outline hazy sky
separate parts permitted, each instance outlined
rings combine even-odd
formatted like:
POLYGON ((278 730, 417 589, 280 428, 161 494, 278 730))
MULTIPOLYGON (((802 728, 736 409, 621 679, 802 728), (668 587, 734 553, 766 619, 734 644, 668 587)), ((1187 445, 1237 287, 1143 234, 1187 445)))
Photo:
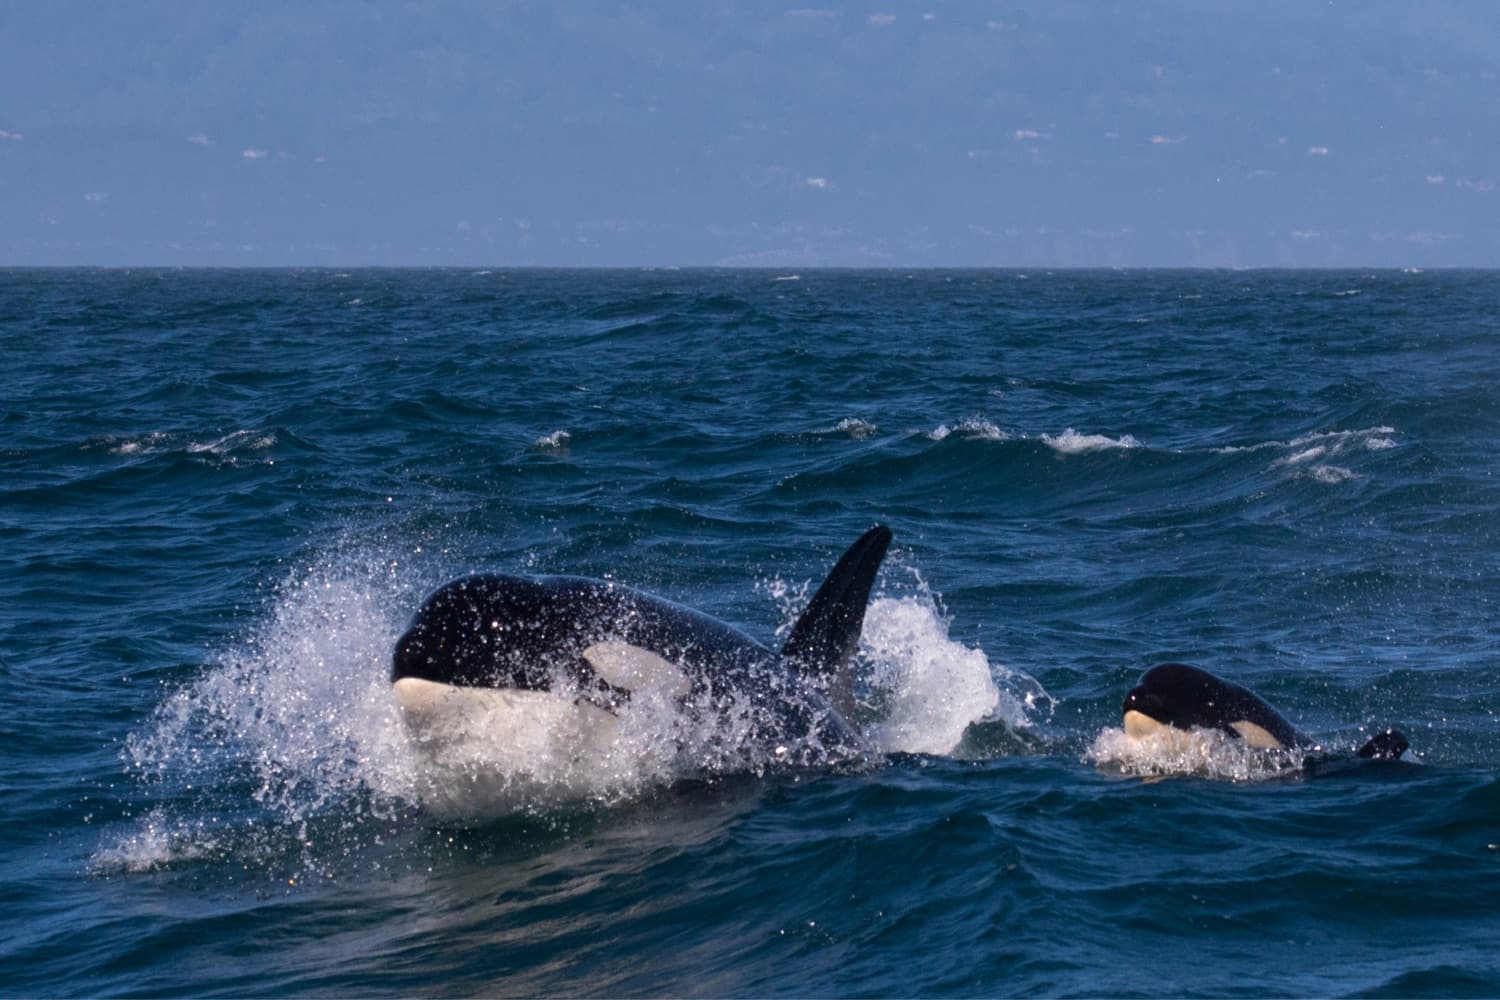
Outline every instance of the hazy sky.
POLYGON ((0 0, 0 264, 953 265, 1500 266, 1500 3, 1363 0, 877 3, 663 2, 300 0, 284 2, 0 0))

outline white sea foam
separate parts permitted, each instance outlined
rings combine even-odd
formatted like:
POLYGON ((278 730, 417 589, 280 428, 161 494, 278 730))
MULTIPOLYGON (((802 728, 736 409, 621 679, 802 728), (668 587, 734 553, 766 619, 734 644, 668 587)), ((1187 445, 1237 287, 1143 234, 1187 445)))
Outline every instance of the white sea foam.
POLYGON ((184 449, 190 453, 210 453, 220 456, 225 456, 235 451, 244 450, 258 451, 271 448, 278 442, 274 433, 249 430, 240 430, 210 441, 189 441, 184 449))
POLYGON ((1145 777, 1178 776, 1196 776, 1235 781, 1255 781, 1292 774, 1303 766, 1303 755, 1293 752, 1260 750, 1251 747, 1242 740, 1217 731, 1197 728, 1187 731, 1166 728, 1149 736, 1129 736, 1120 728, 1107 728, 1100 732, 1084 756, 1085 761, 1121 773, 1145 777))
POLYGON ((1214 449, 1217 453, 1230 454, 1251 451, 1282 449, 1290 451, 1295 455, 1315 447, 1336 454, 1358 449, 1371 450, 1385 450, 1396 446, 1393 436, 1398 432, 1388 425, 1369 428, 1309 433, 1289 440, 1273 440, 1251 445, 1227 446, 1214 449))
POLYGON ((926 433, 933 441, 942 441, 957 433, 961 438, 995 441, 1007 441, 1010 436, 993 423, 980 417, 969 417, 961 420, 952 426, 945 423, 926 433))
POLYGON ((99 442, 91 442, 91 447, 101 442, 111 454, 125 456, 148 456, 178 451, 190 454, 209 454, 232 461, 237 456, 245 453, 266 451, 278 444, 275 432, 243 428, 228 434, 210 437, 196 437, 179 433, 157 432, 132 437, 108 437, 99 442))
POLYGON ((861 418, 850 417, 840 420, 833 430, 836 432, 845 434, 855 440, 862 440, 872 436, 878 432, 877 425, 861 418))
POLYGON ((1128 434, 1115 438, 1104 435, 1081 434, 1068 427, 1061 435, 1042 435, 1041 440, 1060 454, 1071 455, 1107 450, 1127 450, 1141 447, 1140 441, 1128 434))
POLYGON ((1344 465, 1332 464, 1331 460, 1365 451, 1383 451, 1397 446, 1392 436, 1395 432, 1392 427, 1382 426, 1358 430, 1313 433, 1282 442, 1272 442, 1244 449, 1221 449, 1225 451, 1279 448, 1287 453, 1271 462, 1270 469, 1290 469, 1299 477, 1330 485, 1360 478, 1356 471, 1344 465))
POLYGON ((1335 484, 1358 478, 1356 473, 1346 467, 1326 465, 1315 465, 1306 470, 1306 476, 1317 482, 1325 484, 1335 484))
MULTIPOLYGON (((1142 447, 1141 442, 1129 433, 1116 437, 1099 434, 1082 434, 1070 427, 1059 434, 1042 434, 1038 439, 1059 454, 1072 455, 1108 450, 1128 450, 1142 447)), ((995 441, 1009 441, 1013 437, 994 423, 981 417, 968 417, 952 425, 945 423, 924 434, 931 440, 941 442, 955 434, 964 439, 995 441)))
POLYGON ((545 449, 561 449, 566 447, 571 439, 571 434, 565 429, 557 429, 548 434, 540 436, 533 441, 533 447, 545 449))
POLYGON ((126 438, 106 438, 107 448, 112 454, 130 456, 141 454, 155 454, 169 449, 176 436, 160 432, 156 432, 142 436, 126 438))

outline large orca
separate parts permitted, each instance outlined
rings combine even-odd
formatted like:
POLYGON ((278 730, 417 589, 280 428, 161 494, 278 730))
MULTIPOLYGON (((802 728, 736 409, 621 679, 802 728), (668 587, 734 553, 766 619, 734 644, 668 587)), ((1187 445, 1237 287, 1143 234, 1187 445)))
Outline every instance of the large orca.
MULTIPOLYGON (((1255 749, 1316 751, 1323 749, 1314 741, 1304 736, 1268 704, 1245 687, 1223 680, 1198 668, 1178 663, 1168 663, 1151 668, 1127 695, 1122 707, 1125 734, 1136 738, 1152 736, 1167 728, 1186 730, 1197 728, 1216 730, 1242 740, 1255 749)), ((1398 759, 1409 747, 1407 739, 1398 731, 1389 728, 1369 740, 1355 752, 1361 758, 1398 759)))
POLYGON ((715 618, 612 581, 563 576, 472 575, 445 584, 427 598, 394 648, 391 678, 395 696, 410 727, 430 733, 459 707, 481 705, 486 725, 514 731, 516 740, 538 739, 547 726, 562 726, 572 738, 604 747, 614 736, 615 719, 635 699, 669 699, 688 713, 731 713, 737 725, 724 727, 750 766, 820 764, 861 754, 860 739, 848 719, 854 696, 847 665, 858 643, 873 582, 893 535, 885 526, 875 526, 858 539, 834 566, 778 651, 715 618))

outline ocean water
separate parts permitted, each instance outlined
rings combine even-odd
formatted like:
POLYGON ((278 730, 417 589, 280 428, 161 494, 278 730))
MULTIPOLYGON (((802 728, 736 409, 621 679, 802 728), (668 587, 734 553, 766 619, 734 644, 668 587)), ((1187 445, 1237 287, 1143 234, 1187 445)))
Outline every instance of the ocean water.
POLYGON ((1500 275, 1492 272, 386 271, 0 271, 0 788, 0 995, 183 995, 1496 995, 1500 983, 1500 275), (860 646, 870 766, 719 774, 691 753, 706 735, 645 718, 574 799, 499 795, 518 769, 543 778, 570 763, 563 745, 436 770, 413 745, 388 692, 390 648, 425 594, 448 578, 479 570, 605 576, 697 607, 773 644, 846 545, 875 522, 896 532, 860 646), (1414 746, 1406 762, 1289 766, 1221 741, 1188 754, 1131 745, 1119 731, 1121 699, 1146 667, 1183 659, 1252 688, 1331 748, 1397 724, 1414 746))

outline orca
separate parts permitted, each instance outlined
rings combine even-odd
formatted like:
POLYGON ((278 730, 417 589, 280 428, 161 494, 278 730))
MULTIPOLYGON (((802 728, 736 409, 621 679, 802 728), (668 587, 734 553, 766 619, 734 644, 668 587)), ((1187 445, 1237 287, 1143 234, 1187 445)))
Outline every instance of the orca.
MULTIPOLYGON (((1168 663, 1152 667, 1126 696, 1122 708, 1124 731, 1132 738, 1149 737, 1168 729, 1189 730, 1196 728, 1219 731, 1240 739, 1253 749, 1319 751, 1323 748, 1297 730, 1271 706, 1247 688, 1219 678, 1199 668, 1179 663, 1168 663)), ((1404 734, 1389 728, 1370 739, 1355 752, 1359 758, 1398 760, 1410 747, 1404 734)))
POLYGON ((692 714, 722 713, 737 725, 721 727, 747 767, 813 766, 862 756, 861 740, 850 720, 854 688, 847 668, 859 641, 871 589, 893 535, 888 528, 877 524, 850 546, 818 589, 778 651, 710 616, 613 581, 567 576, 472 575, 446 583, 426 598, 394 649, 390 681, 407 727, 437 740, 455 719, 505 729, 500 738, 515 744, 574 741, 583 749, 608 749, 621 715, 635 699, 665 700, 692 714))

